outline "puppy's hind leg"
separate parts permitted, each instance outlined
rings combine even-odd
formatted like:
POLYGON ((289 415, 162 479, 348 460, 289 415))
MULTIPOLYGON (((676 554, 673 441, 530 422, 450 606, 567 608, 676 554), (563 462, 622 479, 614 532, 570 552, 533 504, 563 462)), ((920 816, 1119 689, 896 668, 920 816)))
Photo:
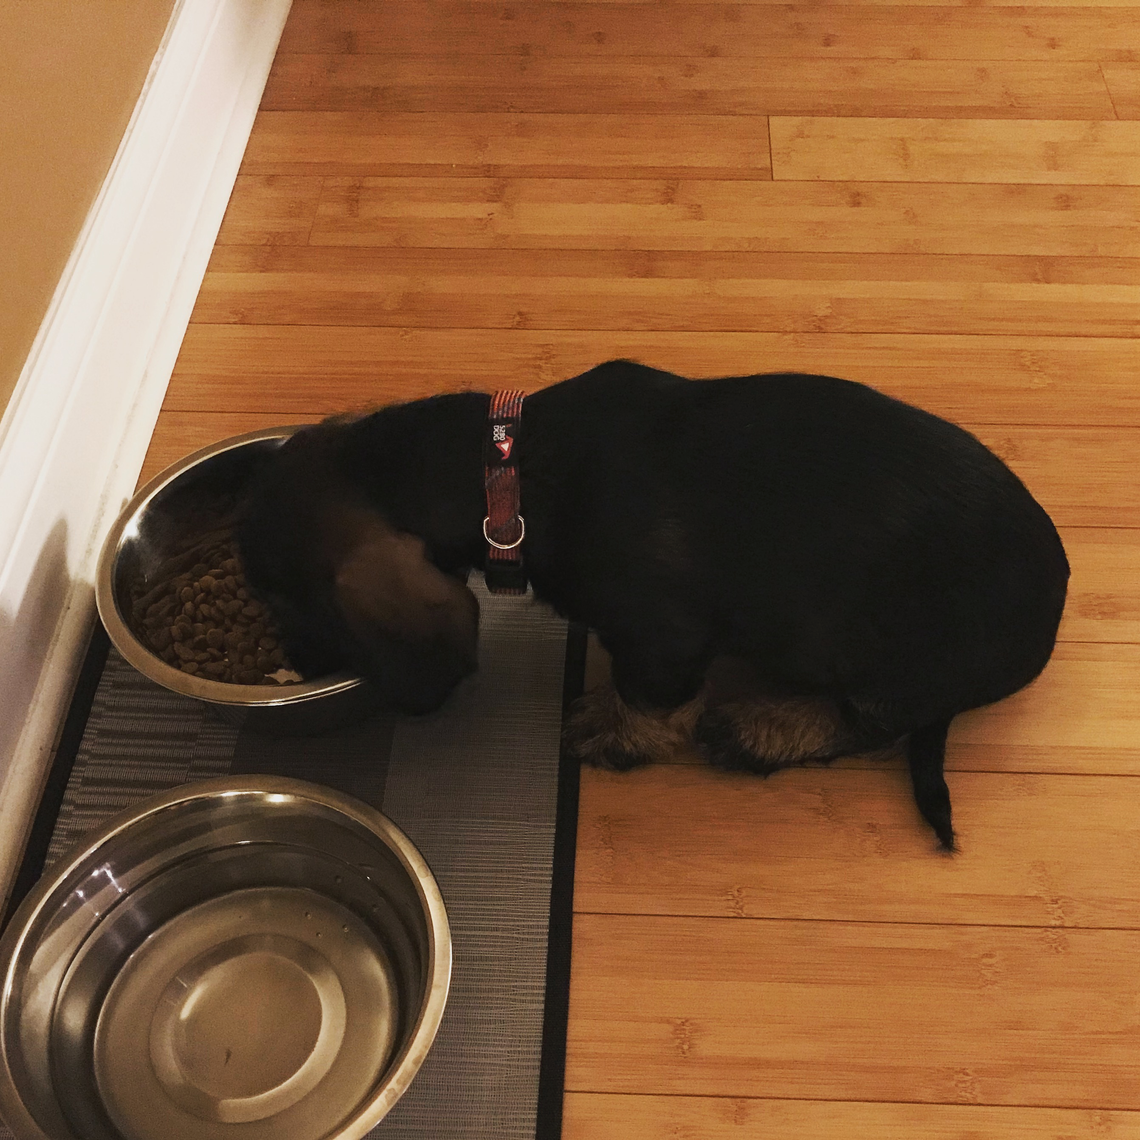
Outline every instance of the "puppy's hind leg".
POLYGON ((847 752, 859 751, 858 742, 847 727, 837 706, 827 699, 804 696, 784 696, 710 704, 697 721, 694 736, 699 748, 713 765, 727 770, 744 771, 766 776, 785 768, 813 762, 827 762, 847 752))
POLYGON ((871 746, 867 732, 858 733, 841 706, 829 697, 795 691, 764 676, 745 659, 727 655, 715 658, 707 671, 703 693, 706 707, 695 727, 695 742, 710 762, 719 768, 750 772, 765 776, 784 768, 812 762, 826 762, 844 754, 862 751, 871 746))
POLYGON ((685 749, 691 739, 692 729, 700 710, 700 702, 695 700, 673 710, 639 710, 625 703, 612 684, 605 683, 585 694, 574 706, 563 734, 564 745, 570 754, 593 766, 623 771, 665 758, 685 749))
POLYGON ((949 791, 943 775, 945 747, 950 722, 949 718, 914 731, 907 742, 907 753, 915 800, 920 812, 936 833, 942 849, 951 854, 957 849, 951 819, 951 803, 949 791))

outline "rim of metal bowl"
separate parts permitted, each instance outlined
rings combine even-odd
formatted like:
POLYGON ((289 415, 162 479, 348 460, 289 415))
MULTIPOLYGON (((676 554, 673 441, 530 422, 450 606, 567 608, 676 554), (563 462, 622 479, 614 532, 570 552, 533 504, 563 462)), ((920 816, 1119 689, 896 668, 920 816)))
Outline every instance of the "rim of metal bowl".
POLYGON ((3 1026, 8 1024, 17 964, 44 905, 75 871, 107 843, 141 821, 188 802, 219 796, 284 796, 315 803, 336 810, 385 840, 409 873, 424 908, 428 929, 427 996, 405 1045, 394 1062, 382 1088, 335 1132, 327 1135, 326 1140, 361 1140, 391 1109, 415 1077, 436 1036, 448 997, 452 963, 452 940, 446 910, 438 884, 424 857, 403 831, 384 814, 353 797, 309 782, 281 776, 214 777, 169 790, 112 816, 96 834, 84 837, 45 874, 21 903, 0 940, 0 967, 4 971, 0 993, 0 1105, 5 1120, 19 1135, 51 1140, 31 1115, 17 1091, 3 1026))
POLYGON ((128 529, 143 510, 158 494, 185 473, 205 460, 260 440, 287 439, 304 425, 287 425, 254 431, 226 438, 193 452, 167 467, 144 485, 122 509, 104 541, 97 566, 95 589, 97 610, 114 646, 133 667, 168 689, 206 702, 243 707, 277 707, 296 704, 360 686, 363 682, 357 674, 341 672, 310 680, 284 685, 239 685, 191 675, 169 665, 140 642, 120 611, 114 588, 114 569, 128 529))

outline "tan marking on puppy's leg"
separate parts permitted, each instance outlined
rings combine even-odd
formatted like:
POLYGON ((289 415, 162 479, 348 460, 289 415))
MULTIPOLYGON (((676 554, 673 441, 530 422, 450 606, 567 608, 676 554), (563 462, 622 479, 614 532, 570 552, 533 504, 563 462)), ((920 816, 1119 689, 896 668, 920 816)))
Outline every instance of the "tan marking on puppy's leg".
POLYGON ((763 759, 793 764, 833 755, 849 734, 837 707, 829 700, 806 697, 786 697, 718 705, 718 712, 727 717, 741 746, 754 755, 763 759))
POLYGON ((652 713, 636 710, 625 704, 611 684, 605 683, 591 690, 576 702, 564 732, 564 744, 571 754, 592 765, 615 770, 625 770, 654 761, 669 759, 690 747, 693 729, 704 705, 698 698, 669 712, 652 713))
POLYGON ((707 672, 703 694, 707 710, 701 717, 695 732, 698 744, 709 759, 720 766, 762 772, 836 755, 853 735, 835 703, 829 699, 782 691, 747 661, 737 657, 723 656, 714 659, 707 672))
POLYGON ((784 767, 833 758, 854 745, 851 733, 834 702, 820 698, 784 696, 756 697, 747 700, 725 701, 709 707, 699 718, 694 734, 698 745, 710 762, 723 768, 767 774, 784 767))

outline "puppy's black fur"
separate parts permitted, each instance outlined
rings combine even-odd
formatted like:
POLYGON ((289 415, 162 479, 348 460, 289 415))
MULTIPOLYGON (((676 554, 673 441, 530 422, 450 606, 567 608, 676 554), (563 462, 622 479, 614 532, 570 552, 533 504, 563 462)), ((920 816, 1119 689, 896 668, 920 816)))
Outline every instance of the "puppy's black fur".
MULTIPOLYGON (((906 737, 917 804, 947 850, 954 846, 949 796, 942 772, 947 728, 955 714, 1005 698, 1035 678, 1050 657, 1065 599, 1069 564, 1050 518, 1003 463, 966 431, 864 386, 829 377, 777 374, 696 382, 626 361, 615 361, 526 398, 518 447, 527 568, 536 594, 564 615, 592 626, 611 655, 618 710, 658 717, 700 699, 694 734, 718 763, 762 771, 793 762, 882 747, 906 737), (787 740, 756 722, 756 708, 815 710, 787 740), (723 693, 711 679, 718 670, 734 679, 723 693)), ((371 678, 395 705, 417 713, 435 708, 476 662, 477 607, 462 578, 484 560, 482 450, 489 396, 466 393, 436 397, 301 431, 283 446, 257 483, 237 535, 249 582, 275 610, 294 664, 307 674, 347 666, 371 678)), ((576 748, 618 768, 642 759, 623 737, 579 729, 576 748)))

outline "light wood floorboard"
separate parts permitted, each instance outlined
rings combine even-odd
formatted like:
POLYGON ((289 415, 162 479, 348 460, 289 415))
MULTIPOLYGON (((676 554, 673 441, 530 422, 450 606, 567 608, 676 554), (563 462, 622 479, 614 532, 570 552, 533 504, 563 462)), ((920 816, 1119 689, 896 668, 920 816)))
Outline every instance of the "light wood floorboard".
POLYGON ((575 969, 566 1085, 573 1091, 949 1103, 1057 1107, 1057 1088, 1065 1087, 1065 1107, 1132 1109, 1136 1104, 1140 1065, 1135 1046, 1137 999, 1131 972, 1118 967, 1140 951, 1140 931, 1035 927, 803 921, 581 913, 575 923, 575 969))
POLYGON ((771 175, 766 115, 727 115, 670 113, 633 117, 606 106, 597 114, 512 114, 463 110, 449 113, 349 112, 261 112, 243 164, 244 177, 278 175, 497 177, 503 174, 536 178, 577 177, 669 178, 698 177, 739 180, 769 179, 771 175))
POLYGON ((1055 119, 1114 119, 1114 106, 1095 62, 1072 61, 955 59, 945 60, 904 59, 761 58, 749 65, 736 58, 665 56, 432 56, 405 56, 295 54, 280 56, 262 106, 270 111, 504 112, 653 115, 683 112, 729 116, 826 114, 875 115, 934 114, 1024 119, 1041 113, 1055 119))
POLYGON ((719 57, 757 58, 802 57, 919 59, 1106 60, 1136 62, 1140 40, 1140 13, 1126 9, 1073 8, 1065 10, 1002 7, 930 10, 909 5, 755 5, 680 3, 668 5, 668 35, 640 3, 555 3, 539 0, 498 6, 479 2, 437 4, 434 0, 401 0, 399 20, 392 20, 383 7, 344 0, 335 3, 302 1, 291 19, 280 48, 283 53, 329 52, 339 55, 452 55, 563 56, 578 62, 592 56, 661 55, 664 41, 672 53, 686 58, 719 57))
MULTIPOLYGON (((1054 185, 1004 184, 981 185, 861 180, 855 162, 843 177, 821 182, 790 182, 782 169, 778 181, 708 181, 696 179, 325 178, 309 241, 314 245, 473 248, 668 250, 887 254, 908 253, 1074 257, 1134 255, 1140 185, 1071 185, 1058 175, 1054 185)), ((1140 137, 1125 161, 1140 170, 1140 137)), ((235 236, 223 230, 222 244, 234 243, 235 236)), ((255 230, 240 241, 258 243, 255 230)), ((833 171, 841 156, 830 159, 833 171)))
POLYGON ((1101 68, 1113 103, 1116 116, 1120 119, 1140 119, 1140 64, 1131 64, 1102 64, 1101 68))
POLYGON ((834 1140, 838 1137, 865 1137, 877 1140, 966 1140, 1015 1136, 1022 1140, 1136 1140, 1140 1135, 1140 1113, 1085 1110, 855 1102, 569 1093, 565 1105, 564 1140, 738 1140, 770 1140, 774 1137, 794 1137, 798 1140, 834 1140))
POLYGON ((773 118, 771 122, 773 174, 776 179, 844 181, 856 178, 874 181, 907 182, 1133 186, 1140 184, 1140 124, 1132 122, 1005 121, 928 119, 836 119, 820 118, 773 118))
POLYGON ((195 321, 215 323, 437 327, 709 331, 981 333, 1031 335, 1045 325, 1056 335, 1130 337, 1140 334, 1140 258, 1046 258, 986 256, 672 252, 550 251, 539 265, 527 250, 411 250, 387 247, 320 247, 282 244, 220 246, 198 301, 195 321))
POLYGON ((1135 256, 1135 219, 1140 208, 1140 186, 967 185, 876 182, 785 182, 691 178, 526 178, 512 177, 377 177, 244 175, 238 180, 218 245, 296 245, 422 249, 460 249, 677 251, 808 254, 932 255, 1128 259, 1135 256))
POLYGON ((798 333, 675 333, 628 331, 492 330, 300 326, 192 324, 188 331, 165 405, 172 411, 229 410, 300 411, 320 414, 445 391, 502 387, 532 390, 576 374, 607 358, 625 357, 699 378, 777 370, 799 370, 832 374, 868 384, 959 422, 1020 425, 1140 427, 1140 386, 1135 381, 1140 339, 1064 338, 1042 334, 1024 337, 798 333))
POLYGON ((936 855, 933 838, 921 825, 911 798, 908 775, 898 762, 889 766, 788 770, 764 780, 696 765, 657 765, 628 774, 591 771, 583 781, 576 901, 580 912, 849 921, 1074 928, 1140 928, 1140 822, 1127 792, 1133 777, 954 770, 949 778, 961 851, 953 858, 936 855), (1113 866, 1112 877, 1102 875, 1102 864, 1113 866))

